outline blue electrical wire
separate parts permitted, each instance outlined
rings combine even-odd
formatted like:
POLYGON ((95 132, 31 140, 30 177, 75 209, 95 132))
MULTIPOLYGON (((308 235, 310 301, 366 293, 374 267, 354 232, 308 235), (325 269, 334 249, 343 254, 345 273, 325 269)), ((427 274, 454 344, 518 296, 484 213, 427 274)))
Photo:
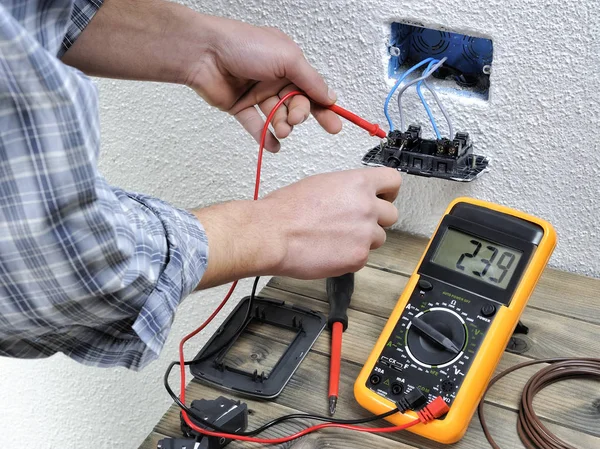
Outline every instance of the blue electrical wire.
MULTIPOLYGON (((432 124, 435 133, 437 137, 437 139, 441 139, 441 135, 438 128, 434 117, 432 112, 423 95, 421 90, 421 86, 423 83, 423 79, 417 83, 416 89, 419 97, 423 105, 432 124)), ((433 66, 440 61, 436 60, 432 60, 427 67, 423 73, 427 73, 431 68, 433 66)))
POLYGON ((393 95, 397 89, 404 80, 409 74, 413 72, 420 67, 430 62, 434 64, 438 61, 431 58, 427 58, 422 61, 418 63, 405 72, 398 80, 392 88, 387 97, 384 104, 384 114, 388 122, 390 131, 394 131, 394 126, 391 118, 388 111, 389 103, 393 95))

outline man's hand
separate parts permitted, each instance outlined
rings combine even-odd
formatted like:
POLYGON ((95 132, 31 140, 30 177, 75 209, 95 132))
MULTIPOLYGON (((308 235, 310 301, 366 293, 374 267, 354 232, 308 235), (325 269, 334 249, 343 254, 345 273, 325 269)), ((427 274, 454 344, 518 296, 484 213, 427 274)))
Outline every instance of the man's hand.
MULTIPOLYGON (((315 102, 328 106, 335 101, 335 94, 316 71, 306 60, 301 50, 288 36, 276 29, 256 27, 242 22, 199 14, 181 5, 165 1, 131 0, 104 0, 103 5, 74 44, 63 57, 63 61, 90 75, 187 84, 212 105, 232 114, 255 139, 259 139, 264 122, 255 106, 266 115, 286 92, 298 89, 303 90, 315 102)), ((303 122, 311 112, 326 131, 337 134, 341 129, 341 121, 336 114, 311 102, 304 96, 295 96, 279 109, 272 122, 278 139, 288 136, 294 126, 303 122)), ((273 153, 279 150, 279 141, 269 132, 265 148, 273 153)))
MULTIPOLYGON (((328 87, 323 79, 306 60, 300 48, 286 35, 277 29, 252 26, 242 22, 216 17, 198 16, 199 27, 209 31, 209 46, 198 54, 197 59, 191 62, 185 84, 190 86, 210 104, 232 114, 258 142, 265 122, 255 108, 256 104, 266 117, 282 96, 293 90, 302 90, 315 102, 325 105, 331 105, 336 99, 334 91, 328 87)), ((273 127, 278 138, 286 138, 295 126, 306 120, 311 112, 326 131, 337 134, 341 129, 341 121, 336 114, 309 101, 306 97, 296 96, 280 107, 273 119, 273 127)), ((273 153, 279 150, 279 143, 269 131, 265 148, 273 153)))
POLYGON ((400 174, 395 170, 387 168, 368 168, 313 176, 276 191, 257 201, 233 202, 194 211, 206 230, 210 249, 207 269, 199 287, 205 288, 243 277, 259 275, 282 275, 303 279, 323 278, 357 271, 365 265, 370 250, 383 245, 386 235, 384 229, 397 221, 398 213, 393 203, 397 195, 401 180, 400 174))

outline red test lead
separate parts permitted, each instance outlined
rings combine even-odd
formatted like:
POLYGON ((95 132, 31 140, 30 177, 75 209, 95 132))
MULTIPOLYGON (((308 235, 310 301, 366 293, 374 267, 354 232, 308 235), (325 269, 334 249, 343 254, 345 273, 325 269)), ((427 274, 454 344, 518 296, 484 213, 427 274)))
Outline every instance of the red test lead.
POLYGON ((335 104, 326 107, 335 113, 358 126, 367 131, 368 131, 371 136, 376 136, 382 138, 382 139, 387 137, 387 133, 376 124, 371 123, 355 114, 335 104))

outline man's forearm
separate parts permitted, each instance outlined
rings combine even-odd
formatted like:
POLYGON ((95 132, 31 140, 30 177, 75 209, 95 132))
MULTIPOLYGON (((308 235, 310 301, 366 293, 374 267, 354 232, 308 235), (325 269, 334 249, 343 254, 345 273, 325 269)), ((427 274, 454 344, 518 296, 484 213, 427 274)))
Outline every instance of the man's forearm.
POLYGON ((206 17, 184 6, 162 0, 104 0, 103 5, 73 45, 65 54, 61 60, 89 75, 116 78, 181 83, 186 81, 187 69, 193 61, 188 59, 204 54, 210 54, 213 31, 206 17))
POLYGON ((258 201, 235 201, 192 211, 202 224, 206 233, 209 246, 208 265, 199 285, 200 290, 243 278, 260 275, 273 275, 278 273, 278 267, 285 255, 285 230, 280 226, 272 226, 277 212, 268 200, 258 201))

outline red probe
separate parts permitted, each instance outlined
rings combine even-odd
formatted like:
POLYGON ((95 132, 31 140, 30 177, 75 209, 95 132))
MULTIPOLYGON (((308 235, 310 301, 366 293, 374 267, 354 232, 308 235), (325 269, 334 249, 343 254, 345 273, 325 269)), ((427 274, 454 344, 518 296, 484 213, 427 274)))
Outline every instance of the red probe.
POLYGON ((334 322, 331 328, 331 339, 330 362, 329 387, 328 391, 329 413, 332 417, 335 414, 339 392, 339 383, 340 375, 341 357, 343 325, 341 322, 334 322))
POLYGON ((371 123, 355 114, 335 104, 326 107, 337 114, 365 130, 368 131, 371 136, 376 136, 382 138, 386 138, 387 134, 379 125, 371 123))

